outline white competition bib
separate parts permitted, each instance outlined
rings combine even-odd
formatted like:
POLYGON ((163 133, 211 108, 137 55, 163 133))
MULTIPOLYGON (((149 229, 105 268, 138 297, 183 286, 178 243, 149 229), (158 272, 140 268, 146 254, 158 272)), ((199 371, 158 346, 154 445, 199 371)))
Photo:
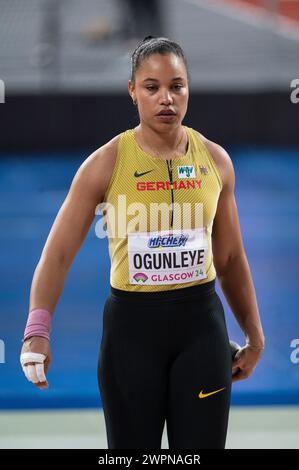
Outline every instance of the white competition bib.
POLYGON ((130 284, 151 285, 160 285, 185 283, 200 280, 207 277, 206 272, 206 266, 208 250, 208 244, 205 227, 196 229, 178 230, 169 230, 154 232, 137 232, 128 234, 128 251, 129 273, 130 284))

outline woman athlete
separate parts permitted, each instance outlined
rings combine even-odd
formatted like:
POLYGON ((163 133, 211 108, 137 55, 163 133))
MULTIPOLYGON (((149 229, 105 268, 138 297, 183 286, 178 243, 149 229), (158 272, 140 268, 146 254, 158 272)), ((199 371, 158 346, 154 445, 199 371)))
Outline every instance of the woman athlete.
POLYGON ((50 342, 51 318, 63 288, 68 271, 93 221, 98 203, 105 203, 111 264, 110 291, 105 303, 103 315, 103 332, 99 357, 98 380, 103 406, 109 449, 161 448, 161 438, 166 420, 169 449, 225 448, 232 382, 249 378, 264 350, 264 339, 254 287, 242 240, 234 194, 235 177, 232 161, 224 149, 192 128, 182 125, 187 110, 189 94, 189 74, 186 58, 180 46, 167 38, 147 36, 132 53, 131 77, 128 83, 128 91, 138 110, 140 122, 134 129, 127 129, 91 154, 82 164, 74 177, 68 194, 54 222, 34 274, 30 294, 30 308, 21 351, 21 363, 27 378, 41 389, 48 387, 46 376, 51 361, 50 342), (222 303, 215 290, 216 275, 223 292, 245 336, 245 344, 237 353, 233 362, 222 303))

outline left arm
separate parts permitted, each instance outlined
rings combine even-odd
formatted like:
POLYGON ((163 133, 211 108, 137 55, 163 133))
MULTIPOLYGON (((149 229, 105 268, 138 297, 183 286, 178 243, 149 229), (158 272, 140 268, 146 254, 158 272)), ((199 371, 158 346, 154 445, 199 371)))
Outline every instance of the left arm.
POLYGON ((235 176, 232 162, 226 151, 218 145, 209 141, 208 147, 218 167, 222 177, 223 187, 219 197, 212 233, 212 244, 214 265, 221 288, 246 338, 246 346, 238 353, 234 362, 234 367, 239 367, 242 371, 234 377, 234 381, 246 378, 251 374, 264 348, 264 336, 259 314, 255 291, 248 262, 242 240, 237 208, 234 194, 235 182, 235 176))

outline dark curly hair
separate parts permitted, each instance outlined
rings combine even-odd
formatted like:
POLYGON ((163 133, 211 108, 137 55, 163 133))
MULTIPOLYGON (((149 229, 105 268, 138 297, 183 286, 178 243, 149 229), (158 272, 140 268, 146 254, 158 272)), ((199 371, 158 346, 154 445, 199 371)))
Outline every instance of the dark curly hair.
POLYGON ((153 54, 158 53, 164 55, 172 53, 178 57, 182 59, 185 65, 187 73, 188 82, 190 82, 190 76, 188 68, 187 60, 183 50, 177 43, 169 39, 164 37, 160 37, 146 36, 141 43, 138 44, 131 57, 131 76, 130 78, 133 85, 135 85, 135 74, 142 62, 153 54))

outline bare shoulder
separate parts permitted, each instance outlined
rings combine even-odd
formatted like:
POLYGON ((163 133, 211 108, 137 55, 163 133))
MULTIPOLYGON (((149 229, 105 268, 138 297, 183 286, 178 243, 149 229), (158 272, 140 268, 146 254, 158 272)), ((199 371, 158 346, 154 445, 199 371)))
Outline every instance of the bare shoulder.
POLYGON ((86 190, 93 192, 98 202, 102 202, 105 193, 110 181, 116 161, 117 151, 119 141, 121 133, 119 134, 90 154, 82 163, 78 171, 76 176, 84 178, 86 185, 86 190))
POLYGON ((118 145, 120 137, 120 134, 118 134, 109 141, 97 149, 91 154, 86 158, 82 164, 82 167, 87 167, 91 170, 96 170, 97 168, 103 170, 105 166, 110 167, 113 169, 116 159, 118 145))
POLYGON ((231 159, 227 151, 220 145, 208 139, 202 134, 197 131, 195 131, 203 142, 207 148, 213 159, 218 169, 223 183, 223 187, 228 186, 234 187, 234 182, 235 178, 233 164, 231 159))

